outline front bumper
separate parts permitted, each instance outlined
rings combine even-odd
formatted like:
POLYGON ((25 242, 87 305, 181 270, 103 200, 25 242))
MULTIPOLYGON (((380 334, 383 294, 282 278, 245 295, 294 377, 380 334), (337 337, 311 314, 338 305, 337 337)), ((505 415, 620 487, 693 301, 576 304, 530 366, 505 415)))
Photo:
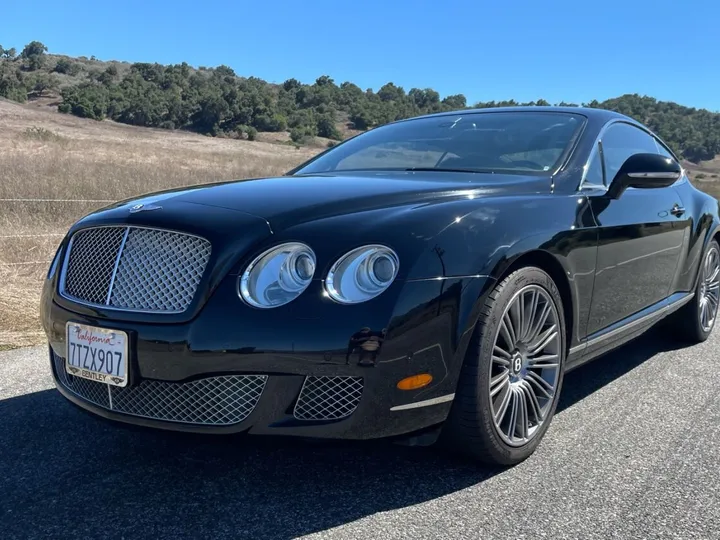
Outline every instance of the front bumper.
POLYGON ((470 307, 464 304, 462 291, 482 292, 484 279, 468 278, 439 281, 432 280, 404 284, 394 297, 395 307, 388 311, 367 306, 354 310, 332 304, 309 313, 298 300, 297 310, 284 319, 281 310, 252 311, 252 317, 232 320, 252 321, 252 329, 239 330, 228 336, 227 304, 221 300, 231 294, 235 309, 243 309, 232 291, 219 288, 196 319, 182 324, 130 323, 87 314, 86 309, 71 310, 54 302, 51 283, 43 296, 42 319, 50 346, 50 361, 58 390, 76 405, 108 419, 157 428, 195 432, 269 434, 327 438, 366 439, 403 435, 442 423, 449 413, 462 357, 463 343, 469 332, 458 332, 470 307), (130 338, 130 386, 126 389, 110 389, 104 384, 75 378, 64 372, 65 326, 68 321, 127 331, 130 338), (351 345, 359 327, 389 330, 380 350, 374 353, 351 345), (397 390, 397 381, 419 373, 431 373, 434 382, 426 388, 410 391, 397 390), (322 311, 344 309, 348 315, 341 320, 322 311), (397 305, 414 308, 398 312, 397 305))

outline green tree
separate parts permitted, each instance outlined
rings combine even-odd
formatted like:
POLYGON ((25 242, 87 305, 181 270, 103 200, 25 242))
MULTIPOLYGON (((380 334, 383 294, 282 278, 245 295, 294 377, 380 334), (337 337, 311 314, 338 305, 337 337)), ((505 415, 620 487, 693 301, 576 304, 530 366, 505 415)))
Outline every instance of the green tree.
POLYGON ((24 61, 26 68, 30 71, 34 71, 43 67, 45 60, 45 54, 49 48, 39 41, 33 41, 25 46, 20 56, 24 61))
POLYGON ((54 72, 74 76, 80 72, 82 68, 80 64, 64 58, 60 58, 53 69, 54 72))
POLYGON ((334 120, 332 116, 326 114, 318 116, 317 125, 316 124, 318 136, 332 139, 337 140, 341 140, 342 136, 337 128, 334 120))
POLYGON ((25 77, 19 69, 8 62, 0 62, 0 97, 19 102, 26 102, 28 89, 26 83, 25 77))
POLYGON ((466 108, 467 104, 467 100, 463 94, 458 94, 456 95, 451 95, 446 97, 442 100, 442 104, 450 110, 458 110, 466 108))
POLYGON ((60 84, 54 75, 46 73, 37 73, 30 77, 28 86, 33 97, 42 97, 47 92, 57 90, 60 84))

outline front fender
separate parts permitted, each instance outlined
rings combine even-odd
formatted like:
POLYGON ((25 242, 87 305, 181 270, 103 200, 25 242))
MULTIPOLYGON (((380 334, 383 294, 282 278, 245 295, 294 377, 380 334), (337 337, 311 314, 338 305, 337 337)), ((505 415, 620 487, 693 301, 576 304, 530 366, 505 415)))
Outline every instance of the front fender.
POLYGON ((576 195, 536 195, 520 196, 476 201, 475 208, 469 209, 467 203, 462 213, 460 205, 454 208, 455 217, 447 217, 445 227, 429 241, 410 273, 413 277, 436 275, 445 278, 457 278, 471 276, 486 276, 499 281, 524 257, 540 254, 548 257, 556 278, 561 273, 566 281, 558 287, 566 287, 571 296, 573 320, 573 343, 577 343, 584 335, 591 303, 597 253, 597 225, 586 197, 576 195))

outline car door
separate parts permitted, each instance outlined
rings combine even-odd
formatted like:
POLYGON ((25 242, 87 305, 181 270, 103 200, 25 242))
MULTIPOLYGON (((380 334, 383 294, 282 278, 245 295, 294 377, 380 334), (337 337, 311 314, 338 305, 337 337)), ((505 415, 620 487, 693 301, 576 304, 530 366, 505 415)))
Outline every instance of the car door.
POLYGON ((683 206, 673 186, 648 189, 629 188, 617 199, 610 198, 605 191, 626 159, 636 153, 660 153, 652 135, 631 124, 619 121, 608 126, 601 136, 592 165, 602 167, 602 185, 589 186, 588 198, 598 226, 598 246, 595 281, 587 330, 588 336, 667 298, 674 282, 685 239, 684 227, 676 225, 678 218, 674 209, 683 206))

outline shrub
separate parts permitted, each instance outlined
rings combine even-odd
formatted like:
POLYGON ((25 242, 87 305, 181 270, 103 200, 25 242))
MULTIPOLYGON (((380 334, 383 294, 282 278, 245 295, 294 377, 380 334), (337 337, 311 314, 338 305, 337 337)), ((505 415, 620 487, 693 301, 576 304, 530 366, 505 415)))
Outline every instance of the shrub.
POLYGON ((57 62, 53 70, 54 72, 74 76, 78 74, 82 68, 79 63, 73 62, 67 59, 61 58, 57 62))
POLYGON ((304 143, 308 137, 307 132, 305 128, 296 127, 296 128, 291 129, 290 133, 290 137, 292 141, 298 144, 304 143))
POLYGON ((283 115, 276 113, 271 116, 266 114, 257 116, 253 122, 254 126, 260 131, 278 132, 287 130, 287 120, 283 115))
POLYGON ((65 140, 63 137, 56 133, 45 128, 36 126, 33 126, 26 129, 23 133, 26 138, 46 142, 64 142, 65 140))
POLYGON ((317 134, 322 137, 338 140, 340 140, 342 137, 339 131, 336 126, 333 118, 329 115, 323 115, 318 117, 317 126, 317 134))

